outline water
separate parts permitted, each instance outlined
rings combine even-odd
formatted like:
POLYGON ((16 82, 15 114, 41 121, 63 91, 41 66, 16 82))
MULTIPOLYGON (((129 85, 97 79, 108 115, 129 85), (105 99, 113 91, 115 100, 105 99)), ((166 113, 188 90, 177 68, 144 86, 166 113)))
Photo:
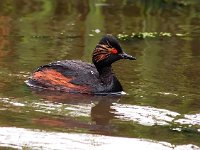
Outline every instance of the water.
POLYGON ((76 0, 66 1, 62 0, 52 1, 41 0, 37 1, 27 1, 21 0, 15 1, 5 0, 0 5, 0 149, 118 149, 122 149, 125 145, 129 149, 147 149, 157 150, 170 149, 200 149, 200 60, 199 44, 200 40, 200 6, 198 0, 184 1, 164 1, 160 0, 154 1, 117 1, 110 0, 104 1, 98 0, 94 1, 90 0, 86 1, 76 0), (126 95, 103 95, 97 96, 44 91, 37 91, 29 89, 24 82, 37 67, 53 61, 69 59, 79 59, 91 63, 91 54, 96 44, 103 34, 109 33, 116 35, 131 35, 138 32, 157 33, 166 33, 170 35, 150 38, 120 40, 121 45, 127 53, 137 57, 137 61, 122 60, 113 64, 114 71, 123 86, 126 95))

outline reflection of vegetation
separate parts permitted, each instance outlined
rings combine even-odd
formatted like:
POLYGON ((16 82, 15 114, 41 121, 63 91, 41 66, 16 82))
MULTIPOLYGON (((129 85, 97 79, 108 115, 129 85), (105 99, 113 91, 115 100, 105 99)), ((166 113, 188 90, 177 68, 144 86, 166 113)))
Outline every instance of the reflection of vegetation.
POLYGON ((126 41, 127 40, 136 39, 140 39, 155 38, 170 37, 179 37, 188 36, 188 34, 182 34, 178 33, 174 35, 170 34, 172 33, 162 32, 159 33, 155 32, 141 32, 137 33, 132 33, 131 35, 123 34, 119 34, 117 35, 118 39, 126 41))
POLYGON ((12 50, 11 46, 12 47, 10 42, 7 38, 7 36, 11 35, 10 34, 10 26, 11 18, 9 17, 0 16, 0 60, 1 58, 1 57, 5 57, 8 53, 12 51, 12 50))
POLYGON ((101 7, 95 7, 95 1, 93 0, 89 0, 89 8, 90 10, 85 21, 85 29, 84 42, 85 46, 84 51, 84 55, 83 59, 86 61, 91 61, 91 56, 93 49, 99 40, 100 37, 99 36, 93 37, 91 37, 95 35, 90 33, 96 29, 100 30, 98 29, 104 30, 104 15, 103 15, 101 7), (91 36, 88 36, 89 35, 91 36))
POLYGON ((194 0, 162 0, 167 4, 169 4, 183 6, 188 6, 193 5, 197 2, 194 0))

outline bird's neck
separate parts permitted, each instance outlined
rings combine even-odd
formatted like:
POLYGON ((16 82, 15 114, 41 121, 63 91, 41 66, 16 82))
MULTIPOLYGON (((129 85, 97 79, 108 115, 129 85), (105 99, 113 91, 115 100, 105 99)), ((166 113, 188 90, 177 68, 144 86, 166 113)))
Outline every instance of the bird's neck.
POLYGON ((103 66, 105 67, 98 67, 97 70, 98 70, 100 79, 103 84, 106 88, 105 92, 106 91, 107 92, 111 91, 114 92, 118 92, 123 91, 123 89, 120 83, 112 71, 112 67, 110 66, 105 66, 107 67, 103 66))
POLYGON ((97 70, 98 70, 101 81, 105 84, 110 84, 112 82, 113 78, 114 75, 112 71, 112 67, 110 66, 105 66, 103 67, 97 68, 97 70))

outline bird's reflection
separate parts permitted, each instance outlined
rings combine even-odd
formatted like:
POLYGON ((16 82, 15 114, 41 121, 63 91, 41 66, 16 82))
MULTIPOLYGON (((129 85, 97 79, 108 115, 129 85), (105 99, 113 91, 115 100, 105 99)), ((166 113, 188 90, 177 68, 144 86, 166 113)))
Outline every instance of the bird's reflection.
POLYGON ((115 103, 119 101, 121 96, 117 95, 96 96, 94 95, 72 94, 60 92, 49 91, 43 90, 39 91, 34 89, 33 93, 45 100, 47 100, 53 102, 57 102, 65 104, 79 105, 88 104, 93 104, 95 105, 91 107, 91 114, 90 116, 91 118, 89 122, 81 121, 81 120, 71 116, 60 116, 56 119, 49 116, 50 117, 45 117, 33 120, 35 121, 33 122, 41 125, 42 124, 46 126, 57 127, 67 128, 72 130, 75 129, 85 129, 93 133, 97 133, 107 135, 114 134, 112 133, 116 130, 115 129, 114 125, 110 124, 110 121, 115 118, 116 114, 115 115, 116 110, 112 108, 113 103, 115 103))

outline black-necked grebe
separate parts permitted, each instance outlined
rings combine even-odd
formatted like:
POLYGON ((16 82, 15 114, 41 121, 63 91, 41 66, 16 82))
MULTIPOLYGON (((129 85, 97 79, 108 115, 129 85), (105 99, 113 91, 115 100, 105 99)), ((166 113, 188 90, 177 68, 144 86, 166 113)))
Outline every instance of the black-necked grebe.
POLYGON ((26 82, 28 85, 33 87, 51 90, 55 90, 67 92, 95 94, 106 93, 120 92, 124 90, 123 89, 120 83, 112 71, 112 66, 111 68, 112 63, 118 60, 123 59, 135 60, 136 58, 125 53, 122 49, 119 43, 115 37, 109 34, 104 36, 96 46, 93 52, 92 60, 93 64, 88 63, 76 60, 67 60, 54 62, 43 66, 39 67, 26 82))

